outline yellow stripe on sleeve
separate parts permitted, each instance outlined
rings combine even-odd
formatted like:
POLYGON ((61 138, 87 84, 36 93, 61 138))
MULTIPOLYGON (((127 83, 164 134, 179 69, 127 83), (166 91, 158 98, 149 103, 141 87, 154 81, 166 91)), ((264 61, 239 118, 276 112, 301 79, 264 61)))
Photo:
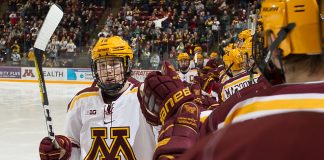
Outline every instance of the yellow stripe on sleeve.
POLYGON ((99 93, 97 92, 85 92, 87 93, 83 93, 73 98, 73 99, 70 106, 69 110, 72 110, 75 104, 75 102, 82 98, 84 98, 92 96, 99 96, 99 93))
POLYGON ((268 111, 279 110, 277 111, 283 110, 281 111, 288 110, 301 110, 320 109, 324 109, 324 99, 287 99, 283 100, 275 100, 263 102, 255 102, 251 104, 239 108, 227 116, 224 122, 225 125, 230 124, 233 120, 234 118, 254 112, 263 111, 268 111))

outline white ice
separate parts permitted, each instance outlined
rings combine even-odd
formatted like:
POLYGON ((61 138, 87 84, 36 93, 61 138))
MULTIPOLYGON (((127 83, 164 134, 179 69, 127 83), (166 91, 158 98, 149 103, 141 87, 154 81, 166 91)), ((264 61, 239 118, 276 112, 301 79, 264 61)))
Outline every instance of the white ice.
MULTIPOLYGON (((12 160, 16 159, 23 160, 35 160, 40 159, 38 152, 39 143, 43 137, 47 136, 46 124, 39 90, 38 83, 12 82, 0 82, 0 160, 12 160)), ((63 128, 67 105, 76 93, 90 85, 64 84, 46 84, 47 92, 48 92, 49 104, 53 121, 54 130, 55 134, 63 134, 63 128)))

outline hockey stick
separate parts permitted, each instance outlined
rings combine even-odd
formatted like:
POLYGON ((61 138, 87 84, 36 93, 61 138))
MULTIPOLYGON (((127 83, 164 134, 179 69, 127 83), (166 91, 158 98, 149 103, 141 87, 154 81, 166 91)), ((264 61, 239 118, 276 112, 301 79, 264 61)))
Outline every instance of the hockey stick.
POLYGON ((231 77, 233 77, 233 73, 232 75, 230 68, 231 69, 234 64, 234 63, 233 61, 227 69, 226 68, 225 74, 226 74, 231 77))
POLYGON ((53 129, 52 123, 52 119, 50 115, 49 104, 47 94, 42 66, 42 61, 44 52, 49 41, 56 28, 61 20, 63 16, 63 12, 61 8, 57 5, 53 4, 50 8, 44 21, 36 40, 34 46, 35 62, 35 66, 38 77, 38 79, 40 90, 40 95, 41 95, 44 112, 45 117, 46 121, 48 136, 52 141, 54 145, 55 148, 59 148, 59 146, 55 139, 55 135, 53 129))

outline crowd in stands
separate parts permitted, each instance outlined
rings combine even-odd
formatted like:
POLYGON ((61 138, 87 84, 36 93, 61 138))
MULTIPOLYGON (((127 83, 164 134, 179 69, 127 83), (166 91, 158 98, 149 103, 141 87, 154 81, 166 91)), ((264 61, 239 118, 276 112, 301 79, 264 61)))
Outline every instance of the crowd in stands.
POLYGON ((32 57, 28 53, 31 49, 44 18, 51 4, 55 3, 60 5, 64 11, 64 16, 60 25, 54 34, 47 48, 47 61, 46 66, 53 67, 65 66, 55 61, 60 58, 72 58, 77 56, 83 51, 88 50, 89 53, 97 39, 91 39, 90 35, 94 33, 96 28, 102 28, 97 37, 107 37, 113 35, 119 35, 124 37, 131 45, 135 54, 135 68, 144 69, 155 69, 163 59, 168 59, 175 62, 177 55, 181 52, 186 52, 192 55, 194 47, 198 46, 202 47, 205 58, 213 51, 218 50, 222 43, 232 41, 238 33, 247 27, 248 16, 255 6, 254 2, 242 1, 237 2, 228 0, 197 0, 193 1, 185 0, 124 0, 121 8, 116 15, 112 13, 108 15, 104 26, 98 26, 99 19, 105 9, 102 5, 103 1, 99 0, 98 1, 56 0, 39 1, 35 0, 9 0, 8 6, 8 10, 0 19, 0 64, 9 61, 14 65, 25 65, 29 66, 33 63, 24 63, 32 61, 32 57))
POLYGON ((31 50, 38 33, 48 11, 50 6, 54 3, 60 5, 64 12, 63 18, 58 28, 57 28, 48 45, 46 53, 46 66, 51 67, 53 66, 58 67, 64 63, 54 62, 61 58, 71 58, 79 53, 81 53, 82 49, 86 48, 92 32, 94 32, 100 17, 104 10, 101 1, 94 1, 92 4, 91 1, 63 0, 47 0, 43 1, 37 0, 9 0, 8 5, 8 10, 0 18, 0 64, 7 61, 12 62, 13 65, 20 65, 29 66, 34 63, 24 63, 27 62, 32 62, 33 57, 28 54, 31 50))
POLYGON ((246 1, 241 1, 237 4, 230 2, 228 5, 225 0, 197 0, 193 1, 183 0, 137 0, 126 2, 115 17, 111 15, 107 17, 106 25, 98 35, 103 37, 113 35, 113 34, 122 36, 129 41, 134 50, 135 56, 135 68, 146 69, 154 68, 150 62, 152 56, 155 60, 157 55, 162 59, 168 59, 174 62, 179 52, 186 52, 192 55, 193 49, 197 46, 202 46, 205 58, 213 51, 216 51, 223 42, 234 41, 240 31, 247 28, 249 12, 255 7, 255 3, 246 1))

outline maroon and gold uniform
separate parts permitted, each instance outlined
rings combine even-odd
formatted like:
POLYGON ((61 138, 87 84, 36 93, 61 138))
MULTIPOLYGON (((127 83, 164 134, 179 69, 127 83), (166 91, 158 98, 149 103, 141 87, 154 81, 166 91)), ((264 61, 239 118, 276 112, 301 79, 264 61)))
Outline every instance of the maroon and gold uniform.
POLYGON ((214 111, 206 122, 205 127, 210 126, 209 135, 203 139, 191 150, 189 150, 187 155, 182 157, 184 159, 261 159, 303 159, 307 157, 307 159, 317 159, 321 157, 324 150, 321 146, 324 141, 322 135, 324 132, 322 120, 324 120, 324 82, 316 83, 294 84, 281 85, 246 96, 242 95, 240 103, 233 103, 225 102, 226 106, 221 106, 214 111), (291 148, 295 149, 291 153, 291 148))
POLYGON ((224 102, 225 101, 231 96, 235 94, 238 91, 242 89, 251 85, 253 85, 262 81, 264 83, 266 83, 266 81, 263 77, 258 74, 249 74, 248 72, 244 71, 241 72, 233 77, 229 78, 229 79, 222 83, 220 83, 220 91, 218 95, 219 95, 219 99, 224 102))

